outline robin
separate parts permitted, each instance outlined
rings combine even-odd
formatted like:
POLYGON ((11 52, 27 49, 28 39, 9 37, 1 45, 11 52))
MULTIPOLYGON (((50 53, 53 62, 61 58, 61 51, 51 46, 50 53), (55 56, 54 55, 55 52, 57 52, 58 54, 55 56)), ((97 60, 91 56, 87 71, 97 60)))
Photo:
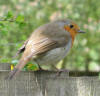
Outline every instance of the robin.
POLYGON ((20 59, 18 64, 15 67, 9 74, 7 78, 10 79, 12 79, 15 75, 21 71, 21 70, 27 63, 29 61, 32 59, 39 65, 40 68, 42 66, 40 65, 45 65, 49 66, 47 65, 55 66, 55 64, 64 58, 70 50, 72 48, 73 44, 75 38, 78 33, 85 33, 85 32, 80 30, 79 26, 71 20, 67 19, 68 20, 63 19, 65 20, 57 20, 41 26, 34 31, 28 39, 29 40, 26 40, 23 46, 19 49, 18 54, 23 52, 21 59, 20 59))

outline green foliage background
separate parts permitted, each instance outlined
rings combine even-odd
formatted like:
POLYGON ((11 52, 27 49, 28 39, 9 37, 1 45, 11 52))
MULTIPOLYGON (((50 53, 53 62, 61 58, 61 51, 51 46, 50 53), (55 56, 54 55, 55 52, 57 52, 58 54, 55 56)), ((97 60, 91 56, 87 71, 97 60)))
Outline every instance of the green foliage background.
POLYGON ((68 18, 74 20, 80 26, 82 30, 86 31, 86 34, 82 35, 82 34, 77 36, 75 43, 74 41, 74 46, 68 56, 61 62, 57 65, 60 68, 66 68, 72 70, 94 70, 99 71, 100 69, 100 6, 100 1, 98 0, 0 0, 0 62, 11 62, 16 59, 12 59, 12 56, 14 56, 17 50, 34 30, 35 29, 41 25, 58 18, 68 18))

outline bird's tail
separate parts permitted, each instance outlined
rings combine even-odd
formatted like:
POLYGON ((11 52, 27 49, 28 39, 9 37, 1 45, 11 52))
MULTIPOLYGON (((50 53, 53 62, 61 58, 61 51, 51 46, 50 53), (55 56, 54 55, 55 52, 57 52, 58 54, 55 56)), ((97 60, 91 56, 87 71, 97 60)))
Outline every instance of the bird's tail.
POLYGON ((24 55, 23 53, 23 55, 19 62, 15 67, 9 74, 5 79, 11 80, 14 76, 20 72, 21 70, 27 63, 27 62, 31 59, 27 57, 26 59, 24 55))
POLYGON ((18 74, 19 70, 18 68, 14 68, 8 75, 5 79, 7 80, 11 80, 16 74, 17 72, 18 74))

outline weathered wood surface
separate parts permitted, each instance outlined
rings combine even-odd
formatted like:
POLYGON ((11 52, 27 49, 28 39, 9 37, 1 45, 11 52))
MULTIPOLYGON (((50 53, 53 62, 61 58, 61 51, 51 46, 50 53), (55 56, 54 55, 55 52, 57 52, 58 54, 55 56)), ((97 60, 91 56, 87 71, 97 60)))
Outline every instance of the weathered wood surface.
POLYGON ((5 66, 5 64, 0 64, 0 96, 100 96, 100 81, 98 77, 97 76, 89 77, 87 76, 86 78, 85 76, 81 77, 69 77, 67 72, 63 72, 59 77, 54 77, 56 76, 56 72, 45 71, 37 72, 21 72, 17 77, 12 80, 9 81, 4 79, 7 75, 9 71, 6 70, 9 68, 9 65, 5 66))

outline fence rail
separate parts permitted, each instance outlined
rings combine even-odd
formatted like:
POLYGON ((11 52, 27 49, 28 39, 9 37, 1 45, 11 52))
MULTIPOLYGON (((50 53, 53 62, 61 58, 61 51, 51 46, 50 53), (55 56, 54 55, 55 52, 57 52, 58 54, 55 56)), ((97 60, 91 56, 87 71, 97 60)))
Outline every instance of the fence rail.
MULTIPOLYGON (((27 71, 22 72, 16 77, 12 80, 6 80, 4 79, 7 75, 9 71, 8 69, 10 68, 8 63, 0 64, 0 96, 100 96, 100 81, 98 77, 99 76, 88 76, 78 77, 68 76, 73 73, 69 72, 62 72, 60 76, 57 77, 56 74, 58 73, 51 71, 42 71, 32 72, 34 71, 26 72, 27 71)), ((97 75, 97 73, 94 74, 97 75)))

